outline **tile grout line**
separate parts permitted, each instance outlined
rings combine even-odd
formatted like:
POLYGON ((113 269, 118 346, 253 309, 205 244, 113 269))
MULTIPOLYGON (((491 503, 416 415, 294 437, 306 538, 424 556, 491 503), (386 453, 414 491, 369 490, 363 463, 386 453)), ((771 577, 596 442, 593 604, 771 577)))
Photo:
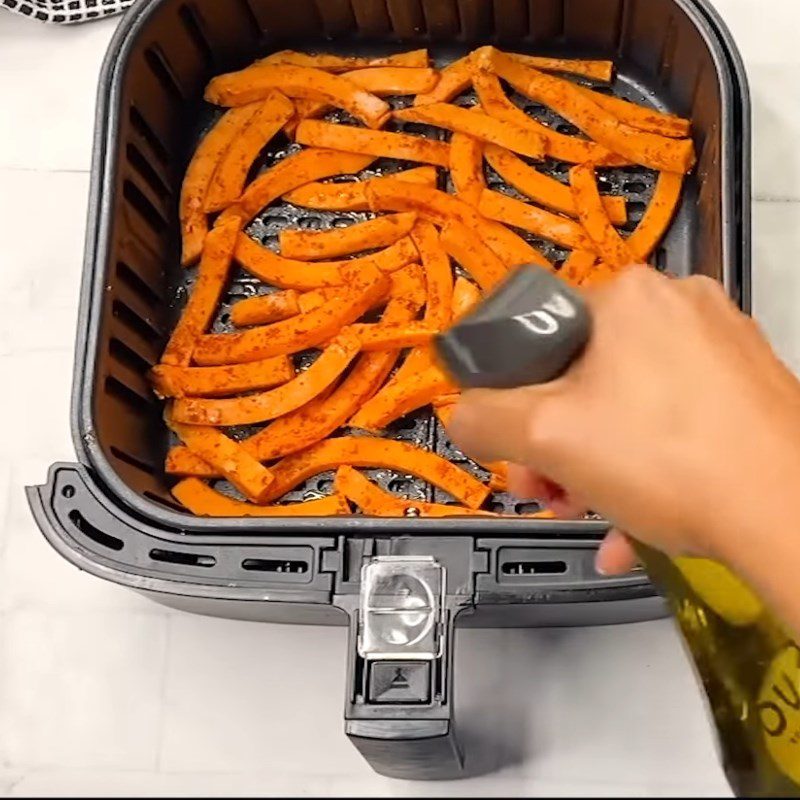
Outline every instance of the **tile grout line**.
POLYGON ((0 164, 0 171, 27 173, 72 174, 87 174, 91 173, 91 168, 61 168, 39 167, 30 167, 7 165, 0 164))
POLYGON ((764 194, 754 194, 752 198, 753 202, 757 202, 781 204, 800 204, 800 197, 775 196, 764 194))
POLYGON ((166 626, 164 648, 164 654, 161 667, 162 673, 161 683, 159 693, 159 715, 156 736, 156 746, 154 766, 155 773, 162 773, 162 751, 165 737, 166 709, 167 676, 170 653, 169 654, 172 636, 172 619, 171 615, 166 615, 166 626))

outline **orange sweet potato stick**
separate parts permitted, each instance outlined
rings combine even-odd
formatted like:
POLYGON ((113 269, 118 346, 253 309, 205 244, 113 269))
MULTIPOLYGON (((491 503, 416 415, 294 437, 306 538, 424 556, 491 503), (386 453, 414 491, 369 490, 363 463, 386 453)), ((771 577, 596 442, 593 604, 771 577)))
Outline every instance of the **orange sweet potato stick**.
POLYGON ((258 109, 258 103, 236 108, 225 113, 205 136, 196 149, 187 169, 182 186, 179 207, 179 213, 182 236, 182 253, 181 262, 185 267, 194 264, 201 255, 204 240, 208 232, 208 226, 204 205, 209 186, 218 164, 234 140, 246 127, 258 109))
POLYGON ((320 209, 324 211, 369 211, 369 201, 366 194, 366 187, 381 181, 391 180, 406 181, 410 183, 420 183, 426 186, 436 187, 436 167, 414 167, 414 169, 408 169, 378 178, 371 178, 365 181, 351 181, 347 183, 323 183, 315 181, 285 194, 282 199, 297 206, 320 209))
POLYGON ((485 190, 482 194, 478 209, 484 216, 518 227, 568 248, 594 250, 594 244, 580 225, 574 221, 552 213, 533 205, 490 190, 485 190))
POLYGON ((542 159, 545 154, 545 139, 514 123, 497 119, 479 111, 443 103, 420 106, 395 111, 393 115, 396 120, 426 123, 468 135, 481 141, 493 143, 534 159, 542 159))
POLYGON ((447 168, 450 161, 450 146, 446 143, 432 140, 410 134, 371 130, 306 118, 298 126, 294 138, 299 144, 349 153, 357 153, 377 157, 394 158, 425 163, 447 168))
POLYGON ((293 98, 320 100, 346 111, 371 128, 380 128, 388 117, 390 109, 387 103, 344 77, 331 74, 315 68, 260 63, 239 72, 223 74, 212 79, 206 88, 205 99, 218 105, 237 106, 263 99, 269 91, 277 89, 287 96, 293 98))
MULTIPOLYGON (((521 193, 540 204, 555 211, 574 217, 578 216, 570 187, 544 174, 539 172, 509 151, 492 145, 487 145, 485 149, 485 159, 504 181, 521 193)), ((623 197, 603 196, 602 201, 610 220, 616 225, 623 225, 627 220, 626 203, 623 197)))
POLYGON ((336 472, 334 484, 336 491, 343 495, 361 509, 363 513, 374 516, 389 517, 417 516, 422 517, 465 516, 490 516, 490 512, 476 510, 461 506, 404 500, 380 488, 351 466, 341 466, 336 472))
POLYGON ((646 262, 668 229, 679 203, 683 181, 683 176, 675 173, 661 172, 658 177, 652 198, 643 217, 632 234, 627 241, 628 246, 640 262, 646 262))
POLYGON ((209 213, 221 210, 235 202, 241 194, 249 171, 257 156, 265 146, 294 114, 294 107, 290 100, 278 91, 271 91, 263 100, 244 129, 235 137, 217 165, 205 196, 204 210, 209 213))
MULTIPOLYGON (((616 269, 635 263, 636 257, 626 243, 612 225, 605 211, 598 189, 593 166, 588 164, 573 167, 570 172, 570 181, 580 221, 594 244, 594 248, 609 267, 616 269)), ((573 245, 579 249, 592 249, 577 245, 573 245)))
POLYGON ((333 228, 329 230, 282 230, 279 235, 280 250, 285 257, 303 260, 315 260, 340 257, 363 251, 386 247, 409 234, 416 220, 416 214, 409 212, 381 216, 342 228, 333 228))
MULTIPOLYGON (((383 351, 360 355, 352 369, 337 388, 330 395, 324 392, 301 408, 274 421, 263 430, 244 441, 241 445, 260 461, 273 460, 304 449, 328 436, 345 423, 368 398, 382 385, 398 358, 399 351, 383 351)), ((416 269, 404 268, 393 274, 393 295, 384 312, 381 321, 388 324, 400 324, 412 320, 424 301, 416 269)), ((217 477, 216 471, 184 447, 175 447, 169 452, 165 468, 168 474, 217 477)))
POLYGON ((244 233, 240 233, 236 246, 235 258, 247 271, 267 283, 284 288, 290 288, 304 291, 341 286, 348 280, 342 268, 348 267, 351 275, 358 267, 375 268, 387 273, 392 272, 418 259, 417 250, 410 238, 404 237, 389 247, 376 253, 349 260, 310 263, 298 260, 284 258, 256 242, 244 233))
POLYGON ((157 395, 161 397, 207 397, 222 396, 269 388, 287 382, 295 376, 295 371, 290 359, 285 356, 279 356, 244 364, 215 367, 183 367, 160 364, 153 367, 149 376, 157 395))
POLYGON ((346 72, 342 76, 367 91, 378 96, 401 95, 408 95, 431 91, 439 81, 439 71, 429 68, 416 68, 383 66, 360 69, 346 72))
POLYGON ((358 69, 378 67, 397 67, 426 68, 429 62, 427 49, 418 49, 383 57, 366 57, 340 56, 329 54, 311 54, 289 50, 278 51, 255 63, 284 64, 316 68, 335 73, 345 72, 358 69))
POLYGON ((515 233, 504 226, 487 219, 470 206, 452 195, 426 186, 415 186, 413 193, 401 181, 387 181, 367 187, 366 191, 372 211, 415 211, 420 218, 439 226, 443 225, 452 218, 475 231, 505 264, 510 266, 525 263, 534 263, 550 267, 549 262, 536 250, 515 233))
POLYGON ((576 88, 574 84, 524 65, 492 48, 482 48, 476 62, 478 66, 493 71, 523 94, 550 107, 597 142, 627 159, 658 170, 683 173, 690 171, 695 162, 694 148, 691 139, 673 139, 638 130, 623 123, 576 88))
POLYGON ((336 175, 356 173, 368 166, 375 159, 371 156, 310 148, 290 155, 259 175, 245 190, 237 202, 225 210, 220 218, 238 216, 242 218, 242 225, 246 224, 263 208, 284 194, 307 183, 336 175))
POLYGON ((355 321, 387 293, 390 283, 389 277, 373 266, 364 265, 354 270, 347 266, 341 268, 351 289, 348 293, 311 312, 269 325, 251 328, 240 332, 225 334, 210 334, 201 338, 193 354, 195 361, 202 366, 236 363, 259 360, 271 356, 289 354, 317 346, 333 337, 342 327, 355 321))
POLYGON ((251 501, 259 503, 264 501, 273 482, 272 473, 242 448, 242 446, 215 428, 202 425, 197 426, 180 424, 169 411, 164 415, 168 425, 187 447, 191 451, 215 468, 251 501))
POLYGON ((591 272, 597 261, 597 255, 594 251, 577 250, 573 250, 559 270, 557 275, 573 286, 580 286, 586 278, 591 272))
POLYGON ((340 286, 334 286, 307 291, 299 295, 298 300, 298 306, 301 313, 307 313, 316 309, 328 302, 333 298, 346 292, 347 288, 340 286))
POLYGON ((162 355, 162 363, 177 366, 188 366, 191 360, 193 350, 199 338, 210 324, 227 280, 240 222, 237 217, 218 225, 206 236, 197 279, 193 287, 188 301, 162 355))
POLYGON ((544 71, 568 73, 589 78, 598 82, 609 83, 613 76, 614 65, 612 61, 606 60, 563 59, 557 58, 535 56, 526 54, 513 53, 508 55, 524 64, 544 71))
POLYGON ((479 235, 469 228, 452 218, 443 227, 441 233, 441 242, 448 254, 470 274, 484 291, 489 291, 497 285, 509 272, 504 262, 488 246, 484 244, 479 235))
POLYGON ((187 478, 175 485, 171 491, 174 497, 194 515, 209 517, 241 517, 330 516, 349 515, 351 511, 347 500, 340 492, 321 498, 304 502, 281 505, 260 506, 230 498, 215 490, 197 478, 187 478))
POLYGON ((595 142, 560 133, 554 129, 544 125, 528 115, 508 98, 497 76, 483 69, 475 69, 471 79, 484 112, 495 118, 515 124, 535 135, 544 137, 546 154, 553 158, 573 163, 582 163, 589 160, 608 166, 624 165, 628 162, 595 142))
POLYGON ((192 425, 213 425, 224 426, 252 424, 276 418, 300 408, 330 386, 343 372, 359 351, 360 339, 346 330, 333 339, 311 366, 292 380, 275 388, 241 397, 216 399, 210 398, 184 398, 175 401, 172 413, 175 420, 192 425))
POLYGON ((430 326, 439 330, 444 330, 451 320, 451 308, 453 300, 453 274, 449 259, 436 230, 429 222, 419 220, 410 234, 415 244, 425 271, 426 291, 426 303, 423 321, 430 326))
POLYGON ((393 179, 435 187, 437 178, 436 168, 432 166, 423 166, 364 181, 356 181, 345 183, 330 183, 314 182, 307 184, 284 195, 283 199, 293 204, 308 208, 324 210, 357 211, 369 211, 369 204, 365 190, 366 186, 382 181, 393 179))
POLYGON ((487 487, 471 475, 439 456, 400 441, 367 437, 339 437, 325 440, 301 452, 287 457, 276 463, 272 469, 274 480, 269 496, 274 499, 281 496, 312 475, 344 465, 390 469, 428 481, 451 494, 454 498, 470 508, 478 508, 485 500, 489 491, 487 487))
POLYGON ((478 288, 463 276, 458 276, 455 281, 452 300, 452 320, 455 322, 475 307, 481 298, 481 293, 478 288))
POLYGON ((598 262, 593 269, 589 271, 582 281, 580 285, 584 287, 601 284, 615 277, 616 271, 603 262, 598 262))
POLYGON ((275 322, 287 319, 300 313, 299 296, 296 291, 291 289, 274 292, 270 294, 252 297, 240 300, 231 307, 230 318, 234 326, 240 327, 275 322))
POLYGON ((432 338, 438 331, 424 322, 410 322, 403 324, 388 324, 382 323, 359 323, 349 326, 345 330, 359 338, 361 350, 366 352, 403 349, 428 344, 432 338))
POLYGON ((486 185, 483 169, 483 143, 476 139, 463 133, 454 132, 450 140, 451 151, 450 175, 458 197, 471 206, 476 206, 486 185))
MULTIPOLYGON (((441 71, 439 83, 430 91, 415 97, 415 105, 419 106, 443 102, 448 102, 468 88, 472 79, 473 65, 472 53, 450 64, 441 71)), ((613 62, 559 59, 515 54, 507 54, 523 63, 547 71, 567 72, 609 83, 613 73, 613 62)))
POLYGON ((579 91, 602 108, 612 114, 619 120, 634 128, 644 131, 673 138, 681 138, 688 137, 691 132, 691 122, 686 119, 637 104, 621 98, 594 91, 588 87, 578 86, 579 91))

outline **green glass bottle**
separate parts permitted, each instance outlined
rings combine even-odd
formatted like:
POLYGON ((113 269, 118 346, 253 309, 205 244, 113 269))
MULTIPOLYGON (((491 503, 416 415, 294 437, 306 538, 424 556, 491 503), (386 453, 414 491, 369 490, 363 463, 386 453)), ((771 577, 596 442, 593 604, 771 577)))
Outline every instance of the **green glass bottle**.
POLYGON ((745 584, 720 564, 704 559, 682 558, 672 560, 649 548, 637 545, 640 558, 654 582, 668 599, 705 690, 718 733, 726 775, 736 795, 748 797, 800 797, 800 648, 779 622, 745 584))

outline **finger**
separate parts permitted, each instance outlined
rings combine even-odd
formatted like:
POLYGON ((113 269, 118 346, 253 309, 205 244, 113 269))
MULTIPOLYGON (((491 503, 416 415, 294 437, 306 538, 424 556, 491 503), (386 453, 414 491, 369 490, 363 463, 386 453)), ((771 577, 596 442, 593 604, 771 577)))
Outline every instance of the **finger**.
POLYGON ((503 460, 535 467, 536 454, 531 446, 532 432, 538 424, 543 403, 557 391, 555 382, 546 385, 522 387, 506 390, 480 389, 470 390, 463 393, 455 409, 448 431, 458 447, 477 461, 483 463, 503 460))
POLYGON ((601 575, 623 575, 631 571, 638 563, 637 557, 629 538, 617 528, 612 528, 607 534, 600 546, 595 561, 595 568, 601 575))
POLYGON ((510 464, 508 474, 509 492, 522 499, 535 499, 550 510, 558 517, 564 519, 573 519, 582 518, 587 511, 586 507, 576 501, 561 486, 527 467, 514 464, 510 464))

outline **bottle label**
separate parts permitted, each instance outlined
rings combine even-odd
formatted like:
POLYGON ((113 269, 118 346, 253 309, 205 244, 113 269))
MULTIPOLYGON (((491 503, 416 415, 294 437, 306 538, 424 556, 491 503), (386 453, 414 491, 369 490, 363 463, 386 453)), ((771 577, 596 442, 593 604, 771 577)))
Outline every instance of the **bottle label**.
POLYGON ((758 698, 757 711, 767 750, 778 768, 800 787, 800 647, 792 644, 781 651, 771 663, 765 675, 758 698))

